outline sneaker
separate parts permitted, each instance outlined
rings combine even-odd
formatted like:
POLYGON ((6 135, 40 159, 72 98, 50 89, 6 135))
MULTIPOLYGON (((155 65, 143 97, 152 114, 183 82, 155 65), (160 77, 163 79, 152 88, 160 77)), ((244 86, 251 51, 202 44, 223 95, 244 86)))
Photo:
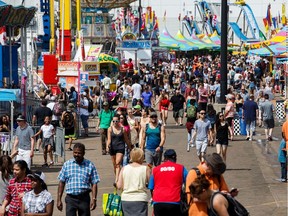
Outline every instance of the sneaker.
POLYGON ((191 144, 190 147, 193 148, 196 146, 193 144, 191 144))
POLYGON ((253 141, 253 138, 251 137, 250 136, 249 141, 253 141))
POLYGON ((273 141, 272 137, 270 135, 268 138, 268 141, 273 141))
POLYGON ((281 179, 281 182, 287 182, 287 179, 281 179))
POLYGON ((183 123, 180 123, 179 126, 183 126, 183 123))
POLYGON ((246 140, 250 140, 250 137, 248 136, 247 135, 246 140))
POLYGON ((106 155, 107 153, 107 152, 103 150, 102 153, 102 155, 106 155))
POLYGON ((38 153, 40 152, 39 149, 35 149, 35 152, 38 153))
POLYGON ((51 161, 48 166, 50 167, 50 166, 54 165, 54 161, 51 161))
POLYGON ((73 151, 72 148, 68 148, 69 151, 73 151))
POLYGON ((45 163, 41 166, 44 167, 48 167, 48 165, 49 164, 45 163))

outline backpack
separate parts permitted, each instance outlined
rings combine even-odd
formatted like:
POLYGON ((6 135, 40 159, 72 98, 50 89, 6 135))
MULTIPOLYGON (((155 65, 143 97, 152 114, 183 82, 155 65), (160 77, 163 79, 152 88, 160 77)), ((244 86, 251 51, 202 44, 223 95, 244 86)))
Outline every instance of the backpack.
POLYGON ((220 193, 227 199, 229 207, 227 209, 230 216, 249 216, 249 213, 247 209, 239 202, 231 196, 218 191, 213 194, 210 200, 210 204, 212 212, 216 215, 217 215, 213 207, 213 199, 216 194, 220 193))
POLYGON ((195 106, 191 105, 191 106, 187 108, 187 118, 195 118, 196 116, 197 111, 195 106))
POLYGON ((74 127, 74 116, 72 112, 70 112, 66 111, 63 117, 62 124, 65 129, 70 129, 74 127))
POLYGON ((53 110, 52 111, 53 115, 57 116, 61 116, 61 115, 63 111, 63 107, 61 103, 60 102, 56 102, 54 106, 53 105, 53 110))
POLYGON ((88 111, 89 113, 93 112, 94 107, 93 102, 93 100, 89 98, 88 99, 88 111))
MULTIPOLYGON (((183 183, 181 188, 180 201, 180 206, 181 216, 188 216, 189 214, 189 209, 192 202, 192 199, 190 199, 189 203, 188 203, 186 191, 186 183, 183 183)), ((191 168, 196 171, 197 177, 201 176, 201 173, 199 169, 195 167, 196 168, 191 168)))

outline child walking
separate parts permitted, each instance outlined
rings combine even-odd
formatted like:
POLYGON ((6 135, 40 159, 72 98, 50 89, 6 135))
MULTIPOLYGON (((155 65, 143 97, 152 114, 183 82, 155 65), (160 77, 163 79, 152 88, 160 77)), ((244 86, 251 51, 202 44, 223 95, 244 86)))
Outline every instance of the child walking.
POLYGON ((52 151, 53 149, 54 139, 53 135, 55 134, 55 130, 53 126, 50 122, 50 117, 48 116, 46 116, 44 120, 44 125, 42 125, 40 129, 33 137, 35 137, 42 133, 43 133, 43 139, 42 146, 43 150, 44 164, 41 166, 44 167, 48 167, 54 164, 52 151), (47 159, 47 152, 49 154, 50 162, 48 166, 47 159))
POLYGON ((282 139, 279 146, 278 155, 278 161, 280 162, 281 166, 281 182, 287 182, 287 157, 286 159, 287 152, 286 147, 286 143, 284 139, 282 139))

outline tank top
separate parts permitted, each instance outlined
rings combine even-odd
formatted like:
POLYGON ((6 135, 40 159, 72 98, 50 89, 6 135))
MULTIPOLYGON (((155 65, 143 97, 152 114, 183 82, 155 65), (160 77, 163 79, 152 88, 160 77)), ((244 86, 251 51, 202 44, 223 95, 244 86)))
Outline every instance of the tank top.
POLYGON ((124 201, 142 201, 147 202, 148 200, 148 196, 146 190, 146 166, 139 166, 135 167, 130 165, 128 165, 124 167, 123 174, 123 180, 124 184, 123 187, 123 191, 121 195, 121 199, 124 201))
POLYGON ((155 129, 150 128, 150 124, 148 123, 146 126, 146 139, 147 137, 146 145, 146 149, 147 149, 154 152, 159 145, 160 145, 161 137, 161 129, 160 125, 157 125, 155 129))
POLYGON ((111 127, 111 149, 116 150, 126 149, 125 148, 124 136, 123 127, 121 127, 121 130, 119 134, 114 133, 113 127, 111 127))

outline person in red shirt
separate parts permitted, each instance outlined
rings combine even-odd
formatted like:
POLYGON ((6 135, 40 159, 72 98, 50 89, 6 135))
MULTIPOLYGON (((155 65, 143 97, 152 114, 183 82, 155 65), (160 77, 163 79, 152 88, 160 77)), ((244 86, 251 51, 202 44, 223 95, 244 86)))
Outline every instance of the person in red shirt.
POLYGON ((154 216, 172 216, 181 215, 180 206, 180 197, 182 185, 186 180, 187 173, 188 173, 186 169, 183 165, 176 163, 177 157, 175 150, 171 149, 167 149, 164 154, 164 163, 154 168, 151 175, 148 187, 152 192, 152 197, 154 205, 154 216))
POLYGON ((7 189, 6 195, 1 207, 0 208, 0 215, 17 216, 21 214, 22 199, 24 195, 24 193, 30 191, 32 188, 31 183, 31 179, 26 175, 30 173, 30 171, 27 164, 24 160, 19 160, 14 163, 13 168, 13 172, 15 177, 10 180, 7 189), (8 212, 5 213, 6 208, 9 204, 9 207, 8 212))

